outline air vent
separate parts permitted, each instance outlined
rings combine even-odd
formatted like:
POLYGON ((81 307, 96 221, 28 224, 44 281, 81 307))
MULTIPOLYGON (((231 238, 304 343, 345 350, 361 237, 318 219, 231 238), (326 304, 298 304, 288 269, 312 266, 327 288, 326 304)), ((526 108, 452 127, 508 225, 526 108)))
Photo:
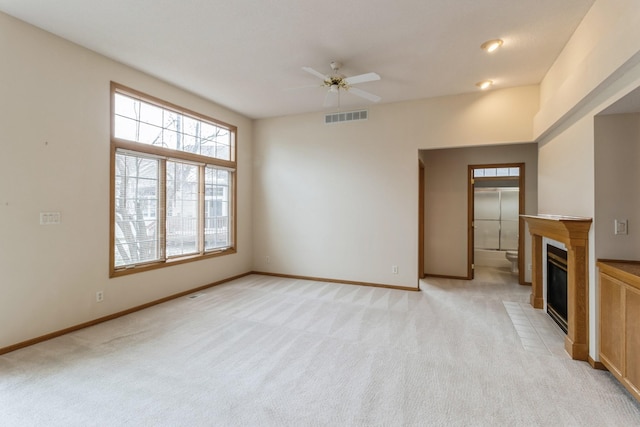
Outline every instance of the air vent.
POLYGON ((368 120, 368 110, 358 110, 360 111, 343 112, 327 114, 325 116, 325 124, 331 124, 352 121, 368 120))

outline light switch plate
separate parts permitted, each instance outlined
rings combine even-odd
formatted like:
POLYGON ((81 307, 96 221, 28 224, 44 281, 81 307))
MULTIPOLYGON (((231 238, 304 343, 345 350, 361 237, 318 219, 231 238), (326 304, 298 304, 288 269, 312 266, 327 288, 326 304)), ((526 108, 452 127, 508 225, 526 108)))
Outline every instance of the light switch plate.
POLYGON ((61 213, 59 212, 40 212, 40 225, 56 225, 61 223, 61 213))
POLYGON ((615 220, 614 222, 615 230, 615 234, 618 235, 624 235, 628 234, 627 220, 625 219, 623 220, 615 220))

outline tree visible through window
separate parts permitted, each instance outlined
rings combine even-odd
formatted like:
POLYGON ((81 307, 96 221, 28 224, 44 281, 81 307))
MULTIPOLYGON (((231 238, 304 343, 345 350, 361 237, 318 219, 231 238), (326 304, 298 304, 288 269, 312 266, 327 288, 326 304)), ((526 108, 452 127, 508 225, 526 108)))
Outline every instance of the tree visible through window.
POLYGON ((113 83, 112 88, 112 168, 111 275, 118 275, 206 257, 235 252, 234 238, 235 234, 235 127, 208 118, 113 83))

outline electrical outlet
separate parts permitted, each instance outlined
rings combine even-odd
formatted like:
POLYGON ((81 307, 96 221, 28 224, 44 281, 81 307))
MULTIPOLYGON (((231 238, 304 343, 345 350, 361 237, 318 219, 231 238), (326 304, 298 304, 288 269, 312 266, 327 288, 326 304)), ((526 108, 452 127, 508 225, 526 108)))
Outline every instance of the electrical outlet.
POLYGON ((530 262, 528 265, 528 270, 531 271, 532 271, 532 265, 530 262))
POLYGON ((398 274, 398 267, 397 265, 393 265, 392 268, 392 274, 398 274))
POLYGON ((99 291, 97 292, 96 293, 96 302, 102 302, 104 299, 104 295, 103 291, 99 291))
POLYGON ((270 262, 270 257, 268 256, 264 257, 266 258, 266 263, 269 264, 270 262))

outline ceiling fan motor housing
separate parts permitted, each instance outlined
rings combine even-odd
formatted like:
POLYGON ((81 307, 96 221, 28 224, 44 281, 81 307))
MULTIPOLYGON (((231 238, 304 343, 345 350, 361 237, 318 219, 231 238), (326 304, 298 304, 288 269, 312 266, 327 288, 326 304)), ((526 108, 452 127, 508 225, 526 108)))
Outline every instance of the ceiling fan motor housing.
POLYGON ((344 77, 342 76, 331 76, 330 78, 324 81, 324 85, 330 87, 334 86, 338 86, 340 88, 347 88, 348 86, 346 82, 344 81, 344 77))

